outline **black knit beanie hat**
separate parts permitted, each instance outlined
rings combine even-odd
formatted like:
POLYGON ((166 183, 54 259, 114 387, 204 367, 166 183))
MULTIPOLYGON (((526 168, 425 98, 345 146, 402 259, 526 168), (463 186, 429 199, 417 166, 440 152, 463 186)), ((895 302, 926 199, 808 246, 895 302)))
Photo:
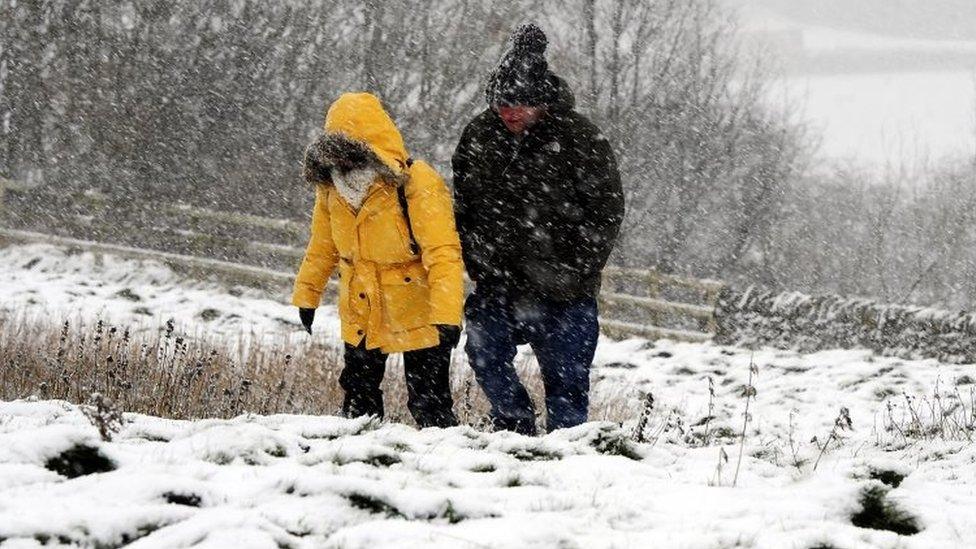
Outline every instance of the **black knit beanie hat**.
POLYGON ((548 40, 544 32, 534 23, 521 24, 511 34, 508 47, 499 64, 489 75, 486 90, 486 100, 491 107, 502 105, 526 105, 535 106, 546 105, 556 100, 557 93, 556 78, 549 70, 545 55, 548 40))

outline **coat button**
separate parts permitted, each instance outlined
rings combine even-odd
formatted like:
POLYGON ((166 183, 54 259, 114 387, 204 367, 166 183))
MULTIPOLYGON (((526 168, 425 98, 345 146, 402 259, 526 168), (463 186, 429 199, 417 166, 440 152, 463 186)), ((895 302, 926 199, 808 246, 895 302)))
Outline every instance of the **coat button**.
POLYGON ((404 281, 407 283, 411 282, 411 277, 405 277, 404 281))
POLYGON ((361 299, 365 299, 366 298, 366 294, 364 293, 360 293, 359 296, 361 299))
POLYGON ((357 335, 363 335, 364 331, 362 329, 358 329, 360 330, 357 330, 357 335))

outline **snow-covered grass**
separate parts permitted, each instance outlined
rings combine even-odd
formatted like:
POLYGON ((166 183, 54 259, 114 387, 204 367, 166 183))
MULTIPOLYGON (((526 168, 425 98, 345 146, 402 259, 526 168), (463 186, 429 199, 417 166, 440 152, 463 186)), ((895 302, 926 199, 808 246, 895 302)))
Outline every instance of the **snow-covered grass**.
POLYGON ((404 425, 315 416, 242 416, 231 420, 175 421, 131 414, 114 442, 103 443, 78 408, 59 401, 0 403, 0 537, 11 547, 36 547, 46 540, 65 545, 119 547, 134 540, 131 547, 587 547, 967 547, 973 540, 973 466, 976 450, 972 445, 943 442, 886 453, 853 445, 829 455, 816 471, 779 465, 765 457, 747 457, 736 489, 715 480, 716 449, 672 444, 636 445, 613 423, 593 423, 534 439, 507 433, 481 433, 467 427, 418 431, 404 425), (864 509, 864 495, 874 493, 903 516, 896 527, 922 529, 912 536, 854 526, 852 518, 864 509))
MULTIPOLYGON (((65 402, 16 400, 0 404, 0 538, 4 547, 34 547, 42 544, 117 547, 135 539, 132 547, 507 547, 838 547, 968 547, 976 544, 976 449, 972 444, 974 367, 879 357, 867 351, 829 351, 807 354, 772 349, 750 350, 712 345, 601 339, 593 372, 593 424, 533 439, 506 433, 484 433, 469 427, 418 431, 406 425, 303 415, 243 415, 228 419, 176 420, 129 414, 113 442, 104 442, 81 409, 65 402), (743 414, 751 364, 755 369, 749 418, 743 414), (744 458, 735 488, 731 487, 742 434, 744 458), (639 445, 630 441, 642 411, 646 420, 639 445), (833 429, 844 407, 854 429, 833 429), (866 527, 892 527, 909 535, 866 527)), ((99 315, 116 323, 138 323, 150 334, 171 318, 187 334, 219 333, 237 338, 242 330, 256 341, 290 339, 298 345, 327 345, 336 340, 333 309, 323 308, 319 341, 306 342, 292 322, 293 311, 276 296, 184 280, 164 267, 107 257, 101 260, 48 247, 28 246, 0 250, 0 305, 8 314, 93 319, 99 315), (221 313, 204 319, 198 311, 206 306, 221 313), (126 288, 140 296, 139 303, 126 297, 126 288), (152 318, 133 309, 151 307, 152 318)), ((455 375, 470 375, 460 355, 455 375)), ((530 350, 521 353, 530 372, 534 366, 530 350)))

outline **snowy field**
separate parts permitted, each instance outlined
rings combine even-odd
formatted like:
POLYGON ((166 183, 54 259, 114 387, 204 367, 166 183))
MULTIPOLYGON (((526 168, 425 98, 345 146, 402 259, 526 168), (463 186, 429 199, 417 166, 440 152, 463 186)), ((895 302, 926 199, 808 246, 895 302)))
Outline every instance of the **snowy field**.
POLYGON ((897 167, 907 159, 911 168, 914 162, 971 155, 976 147, 976 73, 964 71, 930 71, 924 72, 818 75, 795 75, 777 81, 772 96, 774 102, 786 98, 800 109, 802 116, 822 138, 822 154, 828 158, 852 160, 881 167, 887 163, 897 167))
MULTIPOLYGON (((100 318, 110 323, 153 329, 161 327, 170 319, 190 332, 198 331, 235 338, 239 336, 281 338, 304 333, 286 295, 270 296, 246 287, 223 288, 216 285, 187 280, 159 262, 127 260, 113 256, 74 252, 48 245, 0 247, 0 313, 61 317, 80 320, 100 318)), ((338 336, 338 320, 333 307, 315 323, 321 334, 338 336)))
MULTIPOLYGON (((916 548, 976 547, 976 448, 963 437, 911 434, 917 426, 934 426, 972 414, 974 367, 880 357, 865 351, 830 351, 808 354, 766 349, 754 351, 703 344, 601 340, 593 373, 594 401, 633 411, 623 425, 600 421, 537 438, 462 428, 417 430, 403 425, 326 417, 245 415, 231 420, 176 421, 129 414, 113 442, 103 442, 79 408, 60 401, 0 402, 0 546, 7 547, 416 547, 607 547, 916 548), (912 535, 855 526, 870 523, 872 506, 900 519, 895 529, 920 530, 912 535), (656 400, 639 444, 630 441, 647 392, 656 400), (732 487, 744 422, 746 437, 737 485, 732 487), (852 429, 833 429, 842 408, 848 410, 852 429), (744 398, 752 362, 755 398, 744 398)), ((157 327, 171 318, 191 332, 264 337, 301 337, 293 310, 279 296, 185 280, 158 263, 74 254, 45 245, 0 248, 0 314, 64 315, 157 327)), ((334 310, 324 308, 319 337, 336 342, 334 310)))
MULTIPOLYGON (((726 0, 727 4, 740 9, 744 34, 758 41, 762 50, 781 57, 790 69, 787 76, 774 82, 769 100, 777 106, 786 101, 792 112, 808 122, 821 140, 821 156, 827 159, 850 161, 872 168, 893 167, 946 157, 956 158, 971 155, 976 148, 976 70, 955 58, 969 56, 976 52, 976 40, 925 39, 823 26, 782 14, 782 9, 767 9, 765 0, 726 0), (935 61, 928 71, 920 67, 892 70, 861 65, 854 71, 848 70, 843 61, 871 55, 910 60, 917 56, 939 60, 941 54, 947 66, 939 66, 935 61), (768 34, 799 38, 784 50, 777 44, 765 44, 768 34), (805 62, 823 57, 836 59, 839 65, 832 70, 821 62, 813 63, 818 69, 811 71, 805 62)), ((891 9, 895 13, 904 6, 891 9)), ((856 1, 849 4, 856 10, 856 1)))

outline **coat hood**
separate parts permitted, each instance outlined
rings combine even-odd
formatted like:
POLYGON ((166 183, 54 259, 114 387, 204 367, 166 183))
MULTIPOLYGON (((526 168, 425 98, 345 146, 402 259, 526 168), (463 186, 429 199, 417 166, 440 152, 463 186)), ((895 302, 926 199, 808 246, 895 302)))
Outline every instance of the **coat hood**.
POLYGON ((408 155, 400 132, 378 98, 370 93, 345 93, 328 108, 324 128, 325 133, 309 144, 305 151, 304 176, 308 183, 331 184, 331 170, 336 169, 347 171, 352 169, 373 168, 387 181, 396 184, 402 183, 406 173, 408 155))

